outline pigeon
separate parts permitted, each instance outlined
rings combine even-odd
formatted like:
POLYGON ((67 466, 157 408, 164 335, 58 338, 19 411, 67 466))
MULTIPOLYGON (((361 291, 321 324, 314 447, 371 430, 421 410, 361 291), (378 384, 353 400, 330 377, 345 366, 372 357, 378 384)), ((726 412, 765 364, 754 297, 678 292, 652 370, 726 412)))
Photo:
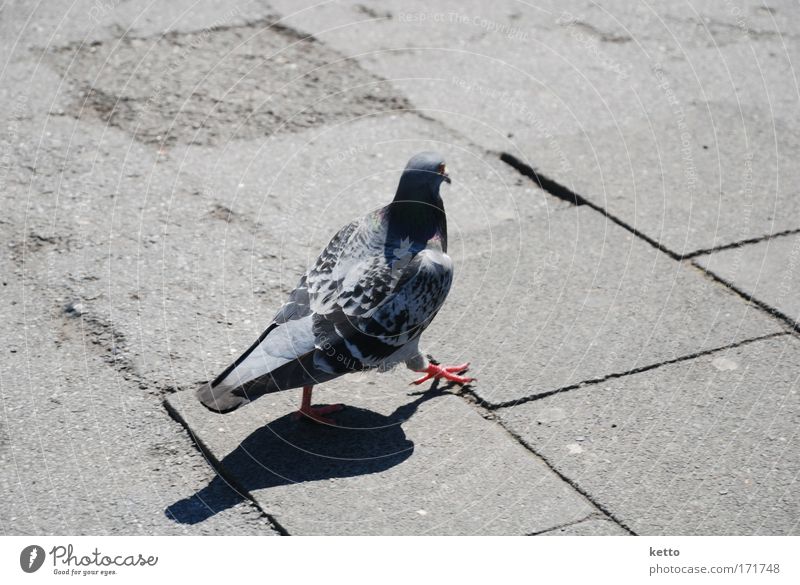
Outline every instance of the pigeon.
POLYGON ((369 370, 386 371, 403 362, 411 370, 425 374, 411 384, 421 384, 432 379, 444 379, 464 386, 476 379, 464 376, 470 363, 444 367, 419 349, 420 336, 441 308, 449 292, 453 277, 452 261, 447 254, 447 224, 439 185, 451 182, 442 156, 434 152, 421 152, 412 157, 402 173, 394 198, 389 204, 349 223, 336 233, 258 339, 214 380, 198 389, 198 398, 205 407, 220 413, 230 412, 269 392, 303 388, 302 401, 297 415, 318 423, 335 424, 327 415, 342 409, 342 404, 311 406, 313 386, 353 372, 369 370))

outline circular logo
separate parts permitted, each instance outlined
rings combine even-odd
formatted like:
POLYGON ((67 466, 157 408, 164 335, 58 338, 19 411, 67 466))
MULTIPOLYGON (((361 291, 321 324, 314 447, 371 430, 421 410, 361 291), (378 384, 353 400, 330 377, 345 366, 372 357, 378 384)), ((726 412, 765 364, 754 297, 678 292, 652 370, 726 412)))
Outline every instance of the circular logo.
POLYGON ((35 545, 30 545, 23 549, 20 555, 20 565, 23 571, 27 573, 32 573, 38 570, 43 565, 45 558, 45 551, 41 546, 35 545))

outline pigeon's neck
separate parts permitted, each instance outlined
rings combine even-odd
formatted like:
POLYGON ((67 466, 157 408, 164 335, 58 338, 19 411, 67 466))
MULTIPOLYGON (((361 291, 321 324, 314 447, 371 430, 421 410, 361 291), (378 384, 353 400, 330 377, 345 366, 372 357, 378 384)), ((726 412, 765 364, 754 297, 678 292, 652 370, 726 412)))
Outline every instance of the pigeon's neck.
POLYGON ((399 188, 396 196, 388 208, 388 241, 396 241, 409 240, 423 247, 431 238, 440 240, 443 251, 447 252, 447 233, 446 216, 443 202, 438 192, 428 193, 417 191, 411 194, 399 188))

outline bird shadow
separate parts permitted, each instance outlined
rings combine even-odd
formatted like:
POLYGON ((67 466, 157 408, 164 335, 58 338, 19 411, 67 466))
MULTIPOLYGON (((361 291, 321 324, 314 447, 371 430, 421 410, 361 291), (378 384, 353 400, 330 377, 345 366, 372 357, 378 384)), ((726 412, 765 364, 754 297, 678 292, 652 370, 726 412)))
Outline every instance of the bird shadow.
POLYGON ((253 491, 291 484, 379 473, 398 465, 410 457, 414 450, 414 443, 407 438, 401 426, 424 402, 443 394, 436 383, 428 391, 416 394, 416 399, 398 408, 388 416, 370 410, 349 406, 335 415, 337 426, 321 425, 298 420, 290 413, 254 431, 216 465, 217 474, 209 484, 190 496, 168 506, 164 512, 167 517, 181 524, 197 524, 246 500, 253 491))

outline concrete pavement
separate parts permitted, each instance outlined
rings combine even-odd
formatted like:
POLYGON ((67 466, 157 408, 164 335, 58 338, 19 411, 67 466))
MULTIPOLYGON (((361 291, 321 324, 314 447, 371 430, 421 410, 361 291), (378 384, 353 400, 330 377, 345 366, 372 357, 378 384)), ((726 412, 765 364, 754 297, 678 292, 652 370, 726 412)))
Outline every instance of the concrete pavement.
POLYGON ((0 364, 3 416, 0 420, 0 529, 6 534, 797 534, 800 528, 798 437, 797 210, 798 109, 796 3, 747 0, 631 6, 623 2, 436 2, 176 2, 163 6, 89 1, 9 6, 2 21, 0 180, 4 358, 0 364), (194 401, 194 387, 217 374, 257 337, 318 251, 343 223, 388 202, 407 157, 424 148, 444 152, 454 183, 444 188, 456 279, 449 300, 422 341, 440 361, 470 360, 479 380, 467 389, 407 386, 413 373, 398 369, 340 379, 315 390, 316 402, 345 402, 338 430, 293 421, 299 390, 268 396, 228 416, 214 415, 194 401))

